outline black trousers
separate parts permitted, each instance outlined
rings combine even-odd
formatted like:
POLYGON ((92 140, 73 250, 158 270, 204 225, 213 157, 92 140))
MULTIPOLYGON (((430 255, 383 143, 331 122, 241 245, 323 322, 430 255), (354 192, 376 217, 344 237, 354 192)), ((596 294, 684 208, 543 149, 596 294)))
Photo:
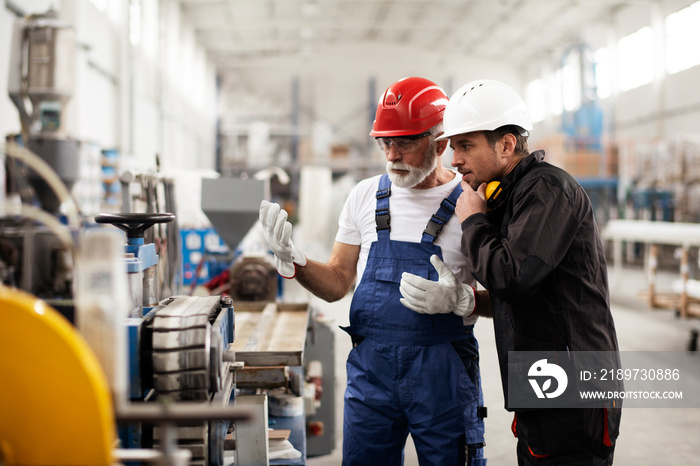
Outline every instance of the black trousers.
POLYGON ((590 451, 585 451, 557 454, 555 454, 540 458, 536 457, 529 451, 527 442, 519 440, 517 446, 518 466, 611 466, 613 463, 613 457, 614 451, 610 452, 609 456, 604 458, 590 451))
POLYGON ((619 432, 621 409, 589 408, 563 408, 517 412, 513 427, 518 440, 517 453, 519 466, 561 465, 566 466, 612 466, 615 441, 619 432))

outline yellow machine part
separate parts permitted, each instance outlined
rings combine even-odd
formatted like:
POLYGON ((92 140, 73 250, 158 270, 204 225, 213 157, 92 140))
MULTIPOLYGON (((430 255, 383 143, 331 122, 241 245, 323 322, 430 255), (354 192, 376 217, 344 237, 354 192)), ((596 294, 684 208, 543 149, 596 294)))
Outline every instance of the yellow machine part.
POLYGON ((26 293, 0 286, 0 464, 13 465, 106 465, 114 463, 113 452, 116 437, 114 414, 109 390, 105 376, 94 353, 70 322, 46 303, 26 293))

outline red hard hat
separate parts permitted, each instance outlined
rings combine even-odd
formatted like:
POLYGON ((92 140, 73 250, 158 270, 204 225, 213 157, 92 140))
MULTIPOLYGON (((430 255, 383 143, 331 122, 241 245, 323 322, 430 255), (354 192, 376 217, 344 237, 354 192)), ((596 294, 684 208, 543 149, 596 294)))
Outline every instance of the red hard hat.
POLYGON ((370 136, 375 137, 396 137, 414 135, 423 133, 442 121, 444 111, 448 101, 448 97, 442 89, 433 82, 427 79, 418 77, 408 77, 398 81, 387 88, 379 101, 375 118, 370 136))

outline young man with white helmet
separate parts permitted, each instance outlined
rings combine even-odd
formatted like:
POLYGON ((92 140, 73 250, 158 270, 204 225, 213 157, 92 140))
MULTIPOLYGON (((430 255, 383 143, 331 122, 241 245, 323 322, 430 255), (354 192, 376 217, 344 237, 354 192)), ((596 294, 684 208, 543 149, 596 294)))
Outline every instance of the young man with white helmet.
POLYGON ((343 465, 402 465, 406 437, 411 433, 421 465, 486 465, 483 455, 484 412, 478 361, 478 346, 472 331, 476 305, 471 274, 459 249, 461 230, 453 209, 462 189, 457 174, 443 166, 441 158, 448 141, 434 141, 442 132, 442 120, 447 98, 443 90, 427 79, 412 77, 393 83, 380 98, 372 131, 387 159, 387 173, 361 181, 350 193, 342 211, 333 250, 327 264, 306 259, 293 245, 287 214, 276 205, 263 201, 260 212, 262 227, 281 276, 295 278, 312 293, 330 302, 344 297, 359 277, 350 309, 350 326, 345 329, 352 337, 354 347, 348 356, 343 435, 343 465))
MULTIPOLYGON (((439 139, 448 139, 454 151, 452 162, 462 176, 464 191, 457 202, 456 211, 462 227, 461 249, 474 276, 489 292, 506 406, 509 410, 509 352, 552 351, 563 361, 576 351, 618 352, 615 328, 609 305, 606 261, 590 201, 583 188, 566 172, 545 162, 543 150, 528 154, 527 137, 534 126, 524 102, 511 88, 497 81, 479 80, 464 85, 451 98, 444 116, 444 133, 439 139), (486 199, 487 182, 501 182, 494 195, 486 199)), ((612 465, 615 441, 619 431, 620 408, 610 406, 597 408, 562 408, 514 410, 513 432, 518 438, 518 465, 612 465)))

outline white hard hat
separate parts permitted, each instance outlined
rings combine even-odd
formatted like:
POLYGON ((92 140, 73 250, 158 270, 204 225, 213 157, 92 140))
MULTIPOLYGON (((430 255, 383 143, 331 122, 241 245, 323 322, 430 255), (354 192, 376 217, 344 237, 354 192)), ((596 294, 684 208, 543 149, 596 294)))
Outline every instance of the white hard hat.
POLYGON ((514 125, 520 128, 521 135, 526 136, 533 127, 531 117, 523 100, 512 88, 498 81, 492 80, 476 80, 465 85, 455 92, 448 102, 444 115, 444 133, 435 140, 442 140, 456 135, 478 131, 492 131, 507 125, 514 125))

